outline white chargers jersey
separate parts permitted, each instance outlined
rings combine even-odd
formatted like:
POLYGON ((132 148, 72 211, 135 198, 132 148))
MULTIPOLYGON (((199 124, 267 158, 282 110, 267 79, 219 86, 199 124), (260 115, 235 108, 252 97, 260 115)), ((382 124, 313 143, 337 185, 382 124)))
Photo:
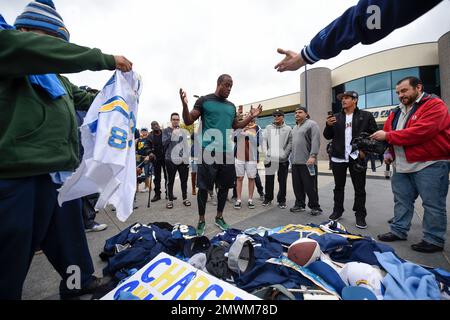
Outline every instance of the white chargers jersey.
POLYGON ((142 89, 142 83, 139 75, 133 71, 125 73, 117 70, 115 73, 95 99, 88 112, 81 127, 81 138, 84 150, 84 155, 80 166, 76 171, 64 184, 59 190, 58 201, 61 206, 65 202, 99 192, 100 196, 95 209, 103 208, 108 204, 112 204, 116 209, 117 218, 123 222, 130 216, 133 210, 133 204, 136 187, 136 166, 134 132, 135 131, 139 97, 142 89))

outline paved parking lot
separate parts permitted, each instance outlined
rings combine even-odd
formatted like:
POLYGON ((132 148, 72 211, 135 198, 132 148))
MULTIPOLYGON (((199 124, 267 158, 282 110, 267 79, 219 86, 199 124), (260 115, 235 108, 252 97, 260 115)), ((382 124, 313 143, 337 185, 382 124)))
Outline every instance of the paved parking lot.
MULTIPOLYGON (((243 205, 241 210, 235 210, 228 201, 224 213, 224 218, 230 226, 243 230, 247 228, 262 226, 267 228, 290 224, 322 223, 327 220, 333 206, 333 193, 334 183, 326 162, 320 162, 319 167, 319 193, 320 203, 324 213, 318 216, 311 216, 308 211, 301 213, 292 213, 288 210, 294 203, 294 196, 290 177, 288 178, 287 209, 279 209, 275 204, 270 207, 263 207, 260 200, 255 200, 256 208, 251 210, 246 207, 246 200, 247 188, 245 183, 243 191, 243 205)), ((102 276, 102 270, 106 264, 98 258, 106 240, 135 222, 147 223, 156 222, 182 223, 196 226, 198 220, 196 198, 190 195, 190 180, 189 184, 189 197, 192 203, 192 207, 186 207, 182 204, 179 180, 175 181, 175 194, 179 197, 174 203, 174 208, 170 210, 166 209, 164 200, 153 203, 147 208, 148 193, 137 193, 137 199, 138 207, 126 223, 119 222, 110 207, 101 210, 97 217, 98 222, 108 224, 108 228, 104 231, 96 233, 88 233, 87 237, 97 276, 102 276)), ((364 230, 356 229, 353 213, 351 209, 353 204, 353 189, 350 179, 347 180, 346 190, 345 211, 341 222, 349 232, 371 236, 375 238, 377 234, 389 231, 389 226, 387 222, 393 215, 393 197, 389 180, 384 178, 384 168, 380 168, 376 173, 368 172, 367 189, 367 218, 368 228, 364 230)), ((36 254, 24 286, 23 299, 59 299, 58 290, 60 278, 43 254, 36 254)), ((421 224, 423 211, 420 199, 416 202, 416 210, 408 240, 391 244, 400 257, 418 263, 450 270, 450 245, 447 243, 444 253, 422 254, 411 250, 410 245, 421 240, 421 224)), ((221 231, 214 225, 215 207, 208 201, 206 217, 206 236, 211 237, 221 231)), ((260 170, 261 178, 264 184, 264 176, 260 170)), ((447 208, 449 202, 450 196, 447 197, 447 208)), ((279 189, 275 185, 275 193, 279 189)))

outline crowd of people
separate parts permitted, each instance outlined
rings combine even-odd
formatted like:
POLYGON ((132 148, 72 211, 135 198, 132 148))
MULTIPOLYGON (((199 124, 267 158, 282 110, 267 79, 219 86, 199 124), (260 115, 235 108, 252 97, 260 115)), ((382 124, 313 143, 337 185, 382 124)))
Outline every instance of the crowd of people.
MULTIPOLYGON (((199 218, 197 233, 203 235, 205 228, 205 210, 208 194, 217 193, 217 208, 216 225, 223 230, 228 230, 223 213, 229 189, 233 188, 234 209, 242 209, 243 178, 248 178, 248 192, 247 205, 250 210, 256 207, 253 198, 256 184, 262 201, 262 206, 269 207, 274 199, 274 181, 277 174, 278 190, 276 201, 280 209, 286 209, 286 195, 289 167, 292 167, 292 183, 296 201, 290 212, 304 212, 308 206, 312 215, 322 214, 318 196, 317 159, 320 148, 320 130, 318 124, 311 119, 306 108, 298 106, 295 111, 296 125, 292 128, 285 124, 283 111, 277 109, 272 113, 273 121, 263 130, 255 122, 262 109, 261 105, 244 114, 240 105, 238 109, 227 99, 233 84, 232 76, 224 75, 219 76, 215 93, 198 98, 192 111, 188 111, 188 103, 185 92, 180 89, 185 124, 190 125, 200 118, 197 131, 192 133, 180 128, 180 117, 178 113, 171 114, 171 126, 163 130, 163 144, 159 146, 158 152, 165 155, 164 159, 167 170, 167 209, 173 208, 173 193, 175 173, 179 173, 183 202, 187 207, 191 204, 187 198, 187 182, 189 174, 189 163, 192 163, 192 191, 197 197, 199 218), (257 167, 261 157, 264 161, 265 186, 261 185, 257 167)), ((330 143, 328 149, 335 185, 334 192, 334 204, 329 220, 340 221, 344 211, 344 193, 348 170, 349 171, 355 194, 353 207, 356 228, 366 229, 366 178, 367 164, 377 155, 356 147, 354 141, 364 135, 375 141, 400 138, 387 142, 394 147, 387 150, 384 156, 386 164, 391 164, 396 153, 395 173, 392 180, 395 201, 394 218, 390 220, 391 232, 377 236, 380 241, 394 241, 406 239, 413 213, 414 200, 420 194, 424 202, 424 240, 412 246, 414 250, 422 252, 442 251, 445 242, 446 222, 446 203, 449 149, 448 142, 449 118, 447 108, 441 99, 424 93, 421 80, 415 77, 407 77, 398 81, 396 88, 401 106, 390 114, 397 116, 394 125, 390 116, 383 130, 379 131, 373 115, 369 112, 358 108, 358 92, 346 91, 336 97, 341 101, 342 111, 328 116, 323 135, 330 143), (419 111, 439 122, 427 120, 413 123, 407 121, 416 121, 420 115, 416 113, 422 103, 427 105, 419 111), (427 114, 425 110, 429 105, 435 106, 427 114), (397 126, 394 133, 386 133, 392 130, 393 125, 397 126), (428 171, 436 178, 431 182, 428 171), (426 180, 429 188, 421 189, 426 180), (418 146, 412 148, 408 147, 411 142, 418 146)), ((149 146, 146 159, 154 158, 154 147, 149 146)), ((148 136, 145 127, 138 142, 148 136)), ((160 180, 155 178, 155 185, 160 185, 160 180)))
MULTIPOLYGON (((102 231, 107 227, 96 223, 92 199, 76 199, 59 206, 57 202, 58 189, 81 162, 75 110, 87 110, 95 98, 96 92, 80 88, 59 74, 106 70, 132 71, 132 64, 125 56, 105 54, 99 50, 80 46, 69 42, 70 34, 51 0, 37 0, 27 5, 11 27, 0 14, 0 152, 0 243, 0 299, 21 299, 23 285, 35 252, 40 248, 61 277, 60 294, 62 299, 73 298, 93 291, 101 285, 101 279, 94 276, 94 268, 84 231, 102 231), (80 287, 68 288, 68 268, 75 265, 80 268, 80 287), (83 202, 89 213, 82 220, 83 202)), ((143 172, 144 192, 150 192, 152 176, 154 185, 152 202, 161 200, 162 171, 165 183, 166 209, 174 208, 174 189, 176 172, 180 177, 183 205, 191 205, 186 193, 191 162, 192 192, 196 194, 199 218, 197 234, 205 232, 205 215, 208 196, 216 192, 217 208, 215 224, 223 230, 229 229, 223 215, 229 189, 235 188, 235 209, 242 208, 242 190, 244 175, 249 179, 247 206, 254 209, 253 197, 255 185, 265 207, 274 200, 274 177, 278 176, 279 188, 276 200, 280 209, 285 209, 289 161, 292 165, 292 178, 296 201, 291 212, 303 212, 308 204, 313 216, 321 213, 317 183, 317 158, 320 145, 320 134, 317 123, 309 117, 308 110, 300 106, 296 110, 296 125, 292 129, 284 123, 284 113, 278 109, 273 114, 273 123, 263 130, 255 123, 262 110, 261 104, 244 115, 228 100, 233 84, 232 76, 224 74, 218 78, 215 92, 197 99, 193 109, 189 110, 186 91, 179 89, 183 112, 170 114, 171 125, 163 130, 157 122, 151 122, 151 133, 144 127, 136 138, 138 170, 143 172), (192 134, 180 128, 181 118, 187 127, 200 119, 198 132, 192 134), (265 184, 263 189, 256 167, 264 156, 265 184)), ((396 165, 391 181, 395 201, 391 232, 377 236, 382 241, 405 241, 411 225, 415 199, 420 195, 424 206, 423 240, 411 248, 422 253, 443 251, 446 235, 446 200, 448 189, 448 167, 450 144, 450 119, 448 108, 440 98, 425 93, 420 79, 409 77, 398 81, 396 89, 401 105, 390 114, 383 130, 377 130, 372 114, 357 108, 358 94, 349 90, 341 95, 343 111, 328 116, 323 136, 331 142, 330 153, 335 184, 333 212, 328 219, 336 221, 343 215, 344 187, 348 168, 355 191, 354 209, 357 228, 366 228, 366 156, 363 151, 352 148, 352 140, 363 132, 370 134, 372 139, 389 143, 390 147, 384 157, 386 163, 396 165)), ((356 24, 366 22, 359 18, 367 8, 367 1, 361 0, 357 6, 353 7, 326 28, 299 54, 279 49, 287 57, 275 67, 278 71, 297 70, 305 64, 332 57, 359 42, 372 43, 412 21, 437 5, 441 1, 429 1, 417 10, 410 9, 411 17, 394 8, 404 2, 376 1, 384 12, 402 16, 383 15, 384 28, 361 39, 368 31, 356 24), (336 38, 336 33, 347 35, 336 38)), ((421 1, 408 1, 408 6, 415 5, 421 1)))

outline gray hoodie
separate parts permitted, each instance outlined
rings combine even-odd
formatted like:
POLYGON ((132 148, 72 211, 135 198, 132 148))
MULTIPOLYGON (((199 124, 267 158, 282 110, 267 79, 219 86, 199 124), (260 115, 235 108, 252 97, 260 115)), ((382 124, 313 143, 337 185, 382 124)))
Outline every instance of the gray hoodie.
POLYGON ((292 164, 306 164, 307 160, 313 155, 315 156, 319 153, 320 145, 320 130, 318 125, 314 120, 306 119, 303 123, 299 125, 295 125, 292 131, 292 154, 291 158, 292 164))
POLYGON ((265 129, 263 135, 263 148, 265 155, 264 163, 267 164, 270 162, 288 162, 292 146, 292 129, 285 124, 278 126, 274 124, 269 124, 265 129))
POLYGON ((180 129, 178 135, 173 134, 174 128, 168 127, 162 131, 162 143, 164 148, 166 161, 171 161, 177 165, 182 163, 187 164, 189 163, 190 149, 189 145, 190 135, 188 131, 184 129, 180 129))

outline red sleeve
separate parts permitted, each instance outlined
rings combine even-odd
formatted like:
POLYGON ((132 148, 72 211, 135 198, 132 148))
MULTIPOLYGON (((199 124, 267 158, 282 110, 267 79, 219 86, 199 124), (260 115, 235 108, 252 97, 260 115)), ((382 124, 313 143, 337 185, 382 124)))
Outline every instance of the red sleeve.
MULTIPOLYGON (((436 99, 428 104, 421 107, 426 109, 424 109, 418 120, 413 123, 410 127, 401 130, 391 131, 387 133, 386 139, 390 144, 399 146, 416 145, 421 144, 431 139, 435 136, 448 125, 449 118, 448 115, 448 110, 444 103, 440 99, 436 99)), ((407 124, 411 123, 410 119, 407 124)))
POLYGON ((383 127, 383 131, 388 132, 390 132, 392 129, 392 122, 395 114, 392 110, 389 114, 388 118, 385 122, 383 127))

